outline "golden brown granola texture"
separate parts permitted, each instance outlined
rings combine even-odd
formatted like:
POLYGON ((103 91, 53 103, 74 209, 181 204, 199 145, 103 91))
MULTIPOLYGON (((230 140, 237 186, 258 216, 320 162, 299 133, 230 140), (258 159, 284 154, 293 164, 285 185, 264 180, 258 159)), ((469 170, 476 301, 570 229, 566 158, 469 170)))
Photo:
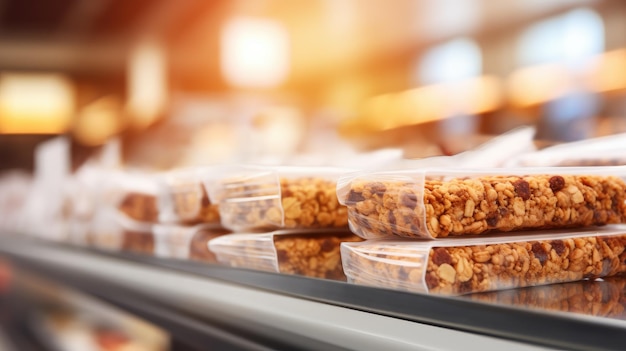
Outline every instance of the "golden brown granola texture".
POLYGON ((374 276, 387 287, 423 291, 425 287, 430 293, 459 294, 581 280, 585 278, 607 277, 626 273, 626 235, 614 236, 573 238, 568 239, 453 247, 440 247, 431 249, 426 262, 419 255, 409 256, 398 251, 403 248, 395 248, 380 244, 372 243, 367 249, 377 253, 369 256, 362 256, 350 250, 351 267, 355 267, 355 274, 352 280, 356 283, 371 284, 370 276, 374 276))
MULTIPOLYGON (((302 275, 312 277, 346 281, 342 266, 340 248, 341 242, 352 242, 364 240, 353 234, 346 231, 346 233, 322 233, 274 235, 274 246, 276 251, 279 273, 302 275)), ((239 242, 244 248, 244 254, 237 256, 229 256, 227 262, 230 266, 270 271, 275 271, 274 267, 270 265, 266 254, 259 258, 260 242, 250 238, 249 242, 239 242)))
POLYGON ((489 176, 469 179, 435 180, 426 180, 422 194, 415 183, 399 182, 376 182, 354 181, 345 200, 348 207, 350 220, 358 234, 368 238, 396 236, 407 237, 441 237, 478 234, 494 231, 507 231, 548 228, 582 227, 624 222, 626 215, 626 183, 618 177, 606 176, 550 175, 532 175, 528 176, 489 176))
MULTIPOLYGON (((306 177, 294 179, 281 178, 280 183, 280 198, 262 198, 276 192, 275 187, 262 185, 244 185, 232 187, 228 190, 233 194, 246 194, 250 201, 239 201, 235 202, 225 201, 220 202, 221 212, 225 225, 231 228, 273 228, 277 227, 292 228, 347 228, 347 208, 339 204, 336 194, 336 182, 321 178, 306 177)), ((228 192, 225 197, 229 197, 228 192)))

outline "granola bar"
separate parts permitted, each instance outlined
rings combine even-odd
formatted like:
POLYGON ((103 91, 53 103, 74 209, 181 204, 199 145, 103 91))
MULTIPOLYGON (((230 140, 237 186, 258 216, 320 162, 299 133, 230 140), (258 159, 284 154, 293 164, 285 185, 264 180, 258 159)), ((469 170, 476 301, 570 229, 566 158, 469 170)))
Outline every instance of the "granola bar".
POLYGON ((214 255, 208 249, 208 243, 211 239, 230 233, 223 228, 208 224, 202 224, 193 226, 189 226, 178 224, 159 224, 154 226, 152 232, 155 238, 155 256, 160 257, 184 260, 198 260, 208 262, 216 262, 214 255))
POLYGON ((275 235, 259 234, 240 236, 235 235, 218 238, 210 243, 211 250, 215 252, 220 262, 231 266, 321 278, 346 281, 341 262, 340 247, 341 242, 352 242, 363 240, 349 232, 341 233, 334 233, 280 234, 275 235))
POLYGON ((171 208, 172 213, 171 217, 178 222, 193 223, 220 223, 219 209, 217 205, 212 204, 204 188, 198 183, 188 184, 170 185, 169 192, 169 200, 172 201, 171 208))
POLYGON ((128 192, 124 197, 118 206, 119 211, 121 212, 131 219, 142 222, 158 222, 158 214, 157 199, 155 195, 133 192, 128 192))
POLYGON ((342 242, 349 242, 362 241, 358 236, 347 233, 342 235, 337 234, 329 235, 312 234, 306 235, 280 235, 274 236, 274 244, 276 249, 279 267, 279 271, 283 273, 301 275, 337 280, 346 280, 341 263, 340 246, 342 242))
POLYGON ((346 274, 353 283, 444 294, 461 294, 574 281, 590 278, 613 276, 626 273, 626 234, 615 236, 595 236, 535 241, 509 242, 467 246, 441 246, 408 242, 370 242, 354 245, 342 245, 342 255, 346 274))
POLYGON ((233 182, 228 184, 223 200, 219 203, 222 222, 226 227, 237 230, 246 229, 273 228, 348 228, 347 209, 338 202, 336 194, 336 182, 324 178, 308 177, 300 178, 281 178, 279 190, 274 184, 250 184, 233 182))
POLYGON ((550 175, 500 176, 496 175, 473 178, 455 178, 450 180, 426 179, 422 187, 414 182, 390 181, 353 181, 347 194, 343 200, 347 206, 352 229, 358 234, 367 238, 396 236, 436 238, 472 234, 480 234, 492 231, 508 231, 547 228, 583 227, 623 222, 626 218, 626 184, 620 177, 586 175, 550 175))

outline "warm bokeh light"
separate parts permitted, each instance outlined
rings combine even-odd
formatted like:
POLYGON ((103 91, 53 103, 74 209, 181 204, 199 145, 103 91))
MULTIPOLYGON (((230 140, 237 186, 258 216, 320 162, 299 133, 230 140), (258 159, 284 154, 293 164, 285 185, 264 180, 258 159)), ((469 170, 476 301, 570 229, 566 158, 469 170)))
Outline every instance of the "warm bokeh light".
POLYGON ((590 85, 593 90, 601 92, 602 91, 612 91, 622 89, 626 89, 626 49, 611 51, 599 56, 594 63, 595 68, 590 75, 590 85))
POLYGON ((132 118, 134 126, 141 128, 149 125, 156 120, 163 111, 167 102, 168 90, 166 70, 166 55, 162 46, 157 41, 147 40, 142 42, 133 50, 128 63, 128 113, 132 118))
POLYGON ((69 126, 75 106, 75 97, 72 84, 68 78, 58 74, 36 74, 8 73, 0 76, 0 133, 9 133, 52 134, 64 132, 69 126))
POLYGON ((112 97, 106 97, 97 100, 87 106, 80 111, 77 119, 73 127, 73 133, 75 138, 84 145, 100 145, 104 143, 113 136, 120 130, 120 121, 121 103, 116 99, 112 97))
POLYGON ((234 86, 250 88, 268 88, 277 86, 286 80, 290 68, 289 41, 287 31, 280 23, 266 19, 244 18, 237 18, 228 22, 221 33, 221 66, 225 79, 234 86))
POLYGON ((570 67, 558 64, 548 64, 532 66, 516 70, 510 76, 507 83, 510 102, 517 107, 527 107, 545 103, 561 96, 571 89, 576 86, 596 92, 605 92, 626 89, 626 48, 601 54, 587 60, 586 69, 577 72, 570 67))
POLYGON ((341 130, 345 132, 348 125, 352 128, 377 131, 388 130, 405 126, 421 124, 438 120, 457 115, 474 115, 491 111, 499 107, 502 102, 501 93, 502 89, 500 80, 493 76, 482 76, 460 82, 431 85, 392 94, 386 94, 374 97, 365 104, 357 123, 347 120, 342 123, 341 130))
POLYGON ((509 78, 508 85, 509 96, 512 104, 518 107, 526 107, 534 105, 557 98, 566 92, 571 82, 571 75, 565 66, 554 64, 546 64, 544 65, 532 66, 515 71, 509 78))

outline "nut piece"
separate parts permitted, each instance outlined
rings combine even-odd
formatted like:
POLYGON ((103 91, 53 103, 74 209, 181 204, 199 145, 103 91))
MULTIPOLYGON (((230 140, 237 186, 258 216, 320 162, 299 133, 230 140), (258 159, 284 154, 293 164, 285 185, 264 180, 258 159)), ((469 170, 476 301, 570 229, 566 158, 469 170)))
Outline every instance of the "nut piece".
POLYGON ((442 264, 437 270, 437 275, 444 281, 448 283, 454 283, 456 279, 456 271, 451 265, 447 264, 442 264))
POLYGON ((382 238, 391 236, 433 238, 452 236, 481 234, 491 231, 513 231, 535 229, 584 227, 626 222, 626 184, 620 177, 606 176, 560 175, 498 176, 472 178, 458 178, 446 180, 427 178, 420 190, 415 183, 398 181, 372 182, 358 180, 351 182, 351 189, 345 201, 353 228, 358 235, 367 238, 382 238))

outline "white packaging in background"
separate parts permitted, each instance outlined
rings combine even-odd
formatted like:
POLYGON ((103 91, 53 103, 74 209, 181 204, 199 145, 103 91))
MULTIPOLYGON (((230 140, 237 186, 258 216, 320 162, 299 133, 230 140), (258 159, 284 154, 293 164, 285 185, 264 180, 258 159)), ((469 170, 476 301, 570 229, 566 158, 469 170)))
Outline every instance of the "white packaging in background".
POLYGON ((49 240, 61 241, 66 239, 67 235, 66 225, 62 217, 64 193, 67 180, 70 175, 71 166, 70 151, 70 141, 65 137, 58 137, 42 143, 35 149, 35 169, 33 183, 27 198, 20 220, 20 231, 49 240))
POLYGON ((625 133, 557 145, 536 152, 524 154, 512 159, 507 162, 507 166, 530 166, 534 167, 553 166, 609 166, 626 165, 626 133, 625 133))

